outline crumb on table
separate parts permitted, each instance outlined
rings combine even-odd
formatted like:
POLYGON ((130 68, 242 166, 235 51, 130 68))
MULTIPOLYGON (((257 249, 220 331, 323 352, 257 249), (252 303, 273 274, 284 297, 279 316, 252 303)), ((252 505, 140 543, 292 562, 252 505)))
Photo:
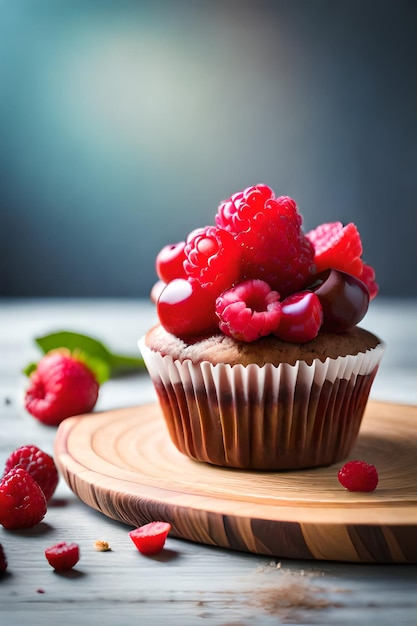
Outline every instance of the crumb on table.
POLYGON ((101 552, 110 551, 111 549, 109 544, 107 541, 99 540, 95 540, 94 545, 95 550, 101 552))

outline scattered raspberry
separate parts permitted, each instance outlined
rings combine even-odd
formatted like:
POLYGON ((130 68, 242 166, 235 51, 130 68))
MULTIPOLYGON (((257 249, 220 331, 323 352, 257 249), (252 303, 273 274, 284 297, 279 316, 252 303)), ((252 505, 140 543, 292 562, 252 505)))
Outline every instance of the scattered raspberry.
POLYGON ((375 281, 375 271, 373 267, 364 263, 363 264, 363 268, 362 272, 358 278, 367 286, 369 292, 369 296, 371 300, 378 294, 379 288, 378 284, 375 281))
POLYGON ((79 546, 75 543, 61 542, 44 550, 45 551, 45 556, 51 566, 58 571, 64 571, 72 569, 77 563, 80 557, 79 546))
POLYGON ((98 397, 99 385, 92 371, 78 358, 65 350, 55 350, 46 354, 39 362, 36 370, 30 375, 30 385, 25 395, 25 404, 27 411, 44 424, 51 425, 57 425, 64 419, 70 416, 91 412, 94 407, 98 397))
POLYGON ((145 555, 154 555, 160 552, 164 547, 167 536, 171 529, 171 525, 168 522, 154 521, 129 532, 129 535, 139 552, 145 555))
POLYGON ((47 503, 43 492, 39 485, 25 469, 19 467, 11 469, 0 481, 0 522, 6 529, 14 529, 31 528, 38 524, 43 518, 47 511, 47 503))
POLYGON ((194 230, 188 237, 184 252, 185 251, 184 269, 188 277, 195 279, 206 289, 212 291, 217 295, 229 287, 238 279, 241 253, 240 248, 233 235, 223 229, 212 226, 194 230))
POLYGON ((313 246, 301 230, 302 218, 293 199, 285 196, 275 198, 272 190, 265 185, 256 185, 236 194, 219 206, 215 219, 217 225, 234 235, 237 242, 240 246, 242 255, 240 279, 261 279, 268 283, 272 289, 277 291, 284 297, 308 285, 315 271, 313 246))
POLYGON ((378 482, 378 474, 375 466, 359 460, 354 460, 346 463, 338 472, 338 479, 341 485, 348 490, 354 492, 370 492, 376 489, 378 482))
POLYGON ((106 541, 101 540, 97 540, 94 542, 94 546, 95 550, 100 552, 111 551, 111 549, 109 543, 106 541))
POLYGON ((53 458, 45 452, 34 445, 26 445, 20 447, 12 452, 6 461, 4 474, 8 473, 12 468, 19 467, 25 469, 40 486, 44 494, 47 501, 49 501, 56 489, 59 478, 58 472, 53 458))
POLYGON ((237 340, 249 342, 254 341, 273 332, 278 326, 281 316, 281 307, 279 294, 271 289, 266 282, 257 279, 245 281, 228 290, 216 299, 216 312, 220 320, 219 327, 223 333, 237 340))
POLYGON ((6 571, 8 566, 7 560, 2 544, 0 544, 0 574, 6 571))
POLYGON ((356 226, 351 222, 345 226, 340 222, 320 224, 316 229, 309 231, 306 235, 307 239, 313 244, 315 253, 314 258, 317 274, 329 269, 337 269, 358 277, 362 274, 363 264, 361 259, 362 251, 362 245, 359 233, 356 226))

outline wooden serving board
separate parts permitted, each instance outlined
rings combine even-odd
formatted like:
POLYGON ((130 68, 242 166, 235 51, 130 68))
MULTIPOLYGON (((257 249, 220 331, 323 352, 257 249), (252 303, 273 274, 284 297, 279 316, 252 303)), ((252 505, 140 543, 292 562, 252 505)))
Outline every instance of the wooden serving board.
POLYGON ((169 521, 172 525, 171 535, 196 542, 279 558, 334 560, 349 562, 417 563, 417 407, 376 402, 369 402, 356 446, 349 459, 357 458, 375 464, 379 473, 379 485, 373 493, 355 493, 344 490, 338 483, 337 472, 342 464, 310 470, 282 472, 253 472, 219 468, 191 460, 179 452, 171 442, 158 404, 151 404, 70 418, 61 423, 57 432, 55 447, 56 462, 68 485, 82 501, 107 516, 135 527, 153 520, 169 521))

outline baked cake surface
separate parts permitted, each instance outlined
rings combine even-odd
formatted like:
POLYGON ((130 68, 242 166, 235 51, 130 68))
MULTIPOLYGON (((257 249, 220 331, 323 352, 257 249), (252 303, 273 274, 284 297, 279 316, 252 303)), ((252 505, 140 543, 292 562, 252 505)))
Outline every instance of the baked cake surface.
POLYGON ((236 341, 222 334, 217 334, 187 342, 167 332, 162 326, 158 324, 149 330, 145 338, 145 343, 150 349, 183 361, 188 359, 195 363, 208 361, 214 364, 222 363, 232 365, 239 363, 246 366, 252 363, 262 366, 266 363, 271 363, 276 366, 282 363, 294 364, 298 360, 311 364, 315 358, 324 361, 329 357, 333 358, 365 352, 381 343, 380 339, 369 331, 357 326, 340 334, 321 331, 315 339, 305 343, 292 343, 283 341, 272 335, 262 338, 250 343, 236 341))

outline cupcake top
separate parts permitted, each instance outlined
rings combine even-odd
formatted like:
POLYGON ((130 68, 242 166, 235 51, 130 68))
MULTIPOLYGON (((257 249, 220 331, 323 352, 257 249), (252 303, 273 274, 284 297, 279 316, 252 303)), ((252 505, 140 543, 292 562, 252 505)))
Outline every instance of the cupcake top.
POLYGON ((188 359, 195 363, 207 361, 214 365, 221 363, 232 365, 241 364, 245 366, 252 363, 262 366, 267 362, 277 366, 281 363, 295 364, 298 360, 310 364, 316 359, 324 361, 328 358, 336 358, 340 356, 353 355, 375 348, 380 342, 378 337, 364 329, 357 326, 350 329, 343 333, 321 332, 313 339, 305 343, 283 341, 272 334, 261 338, 254 342, 237 341, 226 335, 219 333, 200 338, 189 339, 185 341, 166 331, 159 323, 149 330, 145 338, 146 345, 152 350, 158 352, 164 356, 169 355, 174 359, 179 359, 181 362, 188 359))
MULTIPOLYGON (((264 361, 263 352, 278 355, 285 348, 287 360, 308 359, 309 350, 317 355, 356 350, 357 334, 364 340, 360 330, 354 331, 367 312, 369 303, 378 293, 374 269, 363 261, 362 243, 357 227, 352 223, 344 225, 340 222, 325 223, 306 233, 302 230, 302 218, 295 201, 287 196, 276 196, 270 187, 260 184, 235 193, 219 205, 212 225, 194 230, 178 243, 165 246, 156 256, 156 270, 159 280, 151 295, 156 304, 160 324, 167 333, 163 341, 168 341, 170 335, 188 345, 193 357, 198 342, 198 350, 209 351, 211 361, 217 359, 215 352, 223 355, 218 359, 224 362, 244 359, 248 344, 259 344, 259 357, 254 360, 264 361)), ((258 349, 251 345, 251 361, 258 349)))

